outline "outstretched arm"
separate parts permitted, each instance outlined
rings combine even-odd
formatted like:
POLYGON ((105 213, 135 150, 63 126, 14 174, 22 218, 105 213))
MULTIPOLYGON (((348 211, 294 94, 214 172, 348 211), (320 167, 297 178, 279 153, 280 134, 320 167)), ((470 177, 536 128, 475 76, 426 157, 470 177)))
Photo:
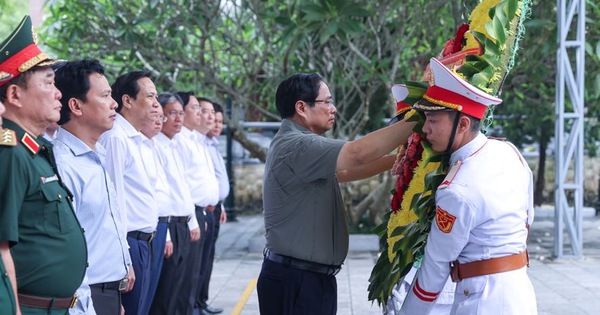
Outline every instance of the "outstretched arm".
POLYGON ((395 155, 391 154, 381 157, 365 165, 362 165, 354 168, 342 170, 337 171, 338 182, 342 182, 341 183, 365 179, 391 169, 396 159, 395 155))
POLYGON ((400 122, 373 132, 357 140, 348 142, 343 146, 338 157, 336 167, 336 171, 354 169, 352 168, 362 167, 388 154, 393 150, 408 140, 409 136, 413 133, 413 129, 416 123, 414 122, 400 121, 400 122))

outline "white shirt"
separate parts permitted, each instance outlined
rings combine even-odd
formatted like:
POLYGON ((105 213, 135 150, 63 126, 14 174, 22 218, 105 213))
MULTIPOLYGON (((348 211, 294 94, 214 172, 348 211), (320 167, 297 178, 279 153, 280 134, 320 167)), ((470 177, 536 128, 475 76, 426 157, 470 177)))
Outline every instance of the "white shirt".
POLYGON ((102 134, 99 140, 106 150, 106 169, 114 184, 117 195, 117 202, 123 214, 123 223, 126 231, 139 231, 152 234, 156 229, 158 218, 158 209, 155 197, 155 191, 145 167, 142 152, 143 135, 138 131, 124 118, 118 113, 112 129, 102 134))
POLYGON ((204 142, 204 136, 196 131, 192 131, 183 126, 182 129, 176 140, 178 149, 177 150, 181 156, 186 174, 186 178, 192 199, 195 205, 203 207, 216 205, 219 200, 219 196, 218 183, 210 157, 204 142))
POLYGON ((219 142, 216 137, 210 138, 206 137, 207 146, 208 150, 215 169, 215 174, 219 183, 219 200, 223 201, 229 195, 230 191, 230 185, 228 176, 224 161, 219 151, 219 142))
POLYGON ((157 205, 158 217, 168 216, 173 215, 173 204, 170 198, 170 189, 164 169, 163 170, 164 161, 161 156, 154 138, 150 139, 143 135, 142 156, 146 170, 149 175, 150 181, 155 189, 155 198, 157 205))
POLYGON ((162 133, 160 133, 154 137, 155 143, 162 161, 161 163, 165 172, 168 186, 172 188, 170 191, 172 207, 171 211, 171 215, 176 216, 191 216, 191 220, 187 223, 191 231, 199 226, 195 216, 194 205, 186 179, 185 170, 181 160, 181 156, 177 151, 177 145, 176 141, 178 134, 172 140, 162 133))

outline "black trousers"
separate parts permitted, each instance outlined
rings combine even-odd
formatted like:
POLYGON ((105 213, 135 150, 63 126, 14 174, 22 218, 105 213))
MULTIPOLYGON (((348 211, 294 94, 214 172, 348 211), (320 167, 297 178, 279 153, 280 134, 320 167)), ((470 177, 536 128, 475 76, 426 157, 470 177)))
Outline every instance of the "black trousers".
POLYGON ((90 286, 92 300, 96 314, 99 315, 121 315, 121 293, 116 289, 105 289, 101 287, 94 285, 90 286))
POLYGON ((216 242, 215 233, 215 221, 218 221, 214 214, 216 210, 212 212, 207 212, 206 219, 207 227, 205 243, 203 253, 201 268, 201 276, 199 282, 198 294, 196 298, 195 307, 202 309, 207 306, 209 285, 213 266, 215 250, 214 246, 216 242))
POLYGON ((259 303, 260 315, 334 315, 337 311, 337 284, 335 276, 332 276, 298 269, 264 259, 262 269, 258 279, 257 288, 259 303))
POLYGON ((190 254, 188 258, 188 263, 184 271, 185 277, 181 286, 179 295, 175 297, 176 299, 176 314, 181 315, 192 315, 198 291, 198 284, 200 279, 202 255, 206 236, 205 221, 205 216, 201 207, 196 207, 196 217, 198 221, 200 229, 200 240, 196 242, 191 242, 190 247, 190 254))
POLYGON ((176 313, 177 300, 176 298, 179 294, 184 281, 187 275, 184 271, 190 262, 191 246, 190 231, 186 222, 169 222, 168 232, 170 233, 173 246, 173 254, 168 258, 164 258, 157 289, 151 306, 150 313, 159 315, 176 313))
POLYGON ((205 273, 206 274, 203 278, 203 284, 202 289, 199 295, 196 303, 199 308, 203 308, 207 306, 207 302, 209 298, 209 286, 213 268, 214 263, 215 249, 216 243, 218 236, 220 228, 220 219, 222 211, 222 205, 219 201, 213 213, 214 221, 214 231, 212 234, 212 246, 210 250, 205 273))

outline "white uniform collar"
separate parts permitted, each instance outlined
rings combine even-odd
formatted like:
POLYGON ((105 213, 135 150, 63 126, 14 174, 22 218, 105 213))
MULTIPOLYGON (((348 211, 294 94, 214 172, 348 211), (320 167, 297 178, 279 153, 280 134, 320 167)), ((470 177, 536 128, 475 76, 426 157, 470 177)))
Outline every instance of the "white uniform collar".
POLYGON ((474 154, 486 144, 488 140, 486 136, 481 133, 479 133, 475 138, 451 154, 450 163, 451 165, 458 161, 462 161, 466 159, 474 154))

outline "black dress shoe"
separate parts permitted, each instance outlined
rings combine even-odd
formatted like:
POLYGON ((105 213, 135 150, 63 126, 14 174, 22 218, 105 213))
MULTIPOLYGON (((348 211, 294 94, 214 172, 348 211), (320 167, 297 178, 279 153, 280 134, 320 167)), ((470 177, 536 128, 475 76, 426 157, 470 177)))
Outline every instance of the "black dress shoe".
POLYGON ((203 310, 204 311, 209 314, 219 314, 223 312, 223 309, 221 308, 214 308, 207 305, 203 310))

